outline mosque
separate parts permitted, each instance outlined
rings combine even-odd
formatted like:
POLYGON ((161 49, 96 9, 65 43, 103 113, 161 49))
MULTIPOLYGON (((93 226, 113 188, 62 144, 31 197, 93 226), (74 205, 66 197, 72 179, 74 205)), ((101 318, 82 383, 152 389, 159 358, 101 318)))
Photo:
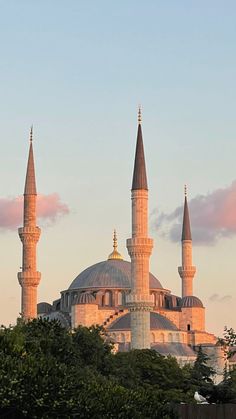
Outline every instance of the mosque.
POLYGON ((182 262, 178 270, 182 283, 182 296, 173 295, 169 289, 164 287, 160 282, 149 270, 149 260, 153 246, 153 241, 148 235, 148 188, 142 132, 141 113, 139 108, 136 147, 131 194, 132 208, 132 237, 127 239, 127 248, 131 261, 125 261, 118 251, 116 231, 113 238, 113 250, 106 260, 94 264, 83 271, 75 278, 66 290, 62 290, 58 299, 51 303, 45 302, 37 303, 37 289, 42 275, 37 271, 36 256, 36 246, 40 236, 40 229, 37 225, 36 214, 37 197, 32 140, 32 129, 30 136, 30 145, 24 193, 24 214, 23 227, 18 230, 23 247, 22 269, 17 275, 22 292, 21 303, 21 311, 23 318, 27 320, 39 316, 51 319, 58 319, 62 325, 68 328, 75 328, 80 325, 89 326, 98 324, 104 327, 117 350, 124 351, 135 349, 151 348, 164 355, 174 355, 182 366, 186 362, 194 362, 200 344, 210 356, 213 364, 217 367, 218 373, 221 374, 224 366, 223 352, 216 337, 205 330, 205 308, 201 300, 193 294, 193 281, 196 269, 192 262, 192 242, 189 211, 186 190, 184 200, 182 234, 182 262))

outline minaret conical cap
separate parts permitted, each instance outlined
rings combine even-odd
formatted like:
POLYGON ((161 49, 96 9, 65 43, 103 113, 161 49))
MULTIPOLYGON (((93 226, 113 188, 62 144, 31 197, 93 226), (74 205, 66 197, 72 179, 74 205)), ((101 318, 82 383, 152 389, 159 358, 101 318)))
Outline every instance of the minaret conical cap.
POLYGON ((137 138, 136 149, 134 166, 133 177, 132 186, 132 190, 136 190, 141 189, 148 190, 146 171, 145 159, 143 143, 142 135, 141 120, 141 111, 139 107, 138 122, 138 127, 137 138))
POLYGON ((32 141, 33 137, 33 130, 31 126, 30 137, 30 143, 28 160, 26 176, 25 184, 24 195, 37 195, 36 185, 35 176, 34 160, 33 149, 32 141))
POLYGON ((190 222, 188 206, 187 197, 186 186, 185 188, 185 192, 184 209, 183 219, 182 234, 182 241, 187 240, 192 240, 191 233, 190 222))

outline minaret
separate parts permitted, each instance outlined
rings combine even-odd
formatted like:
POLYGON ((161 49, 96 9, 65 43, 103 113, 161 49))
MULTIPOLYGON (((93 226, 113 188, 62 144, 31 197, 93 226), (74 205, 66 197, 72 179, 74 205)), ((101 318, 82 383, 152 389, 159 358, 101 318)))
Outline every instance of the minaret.
POLYGON ((23 245, 22 271, 18 273, 18 279, 22 288, 21 307, 21 314, 24 320, 29 320, 37 317, 37 287, 40 281, 41 273, 36 270, 36 246, 40 236, 41 231, 39 227, 36 226, 36 201, 37 197, 35 175, 33 149, 32 141, 33 137, 33 130, 31 127, 30 136, 30 143, 28 161, 25 184, 24 195, 24 226, 18 229, 18 232, 23 245))
POLYGON ((131 313, 131 349, 141 349, 150 348, 150 312, 154 305, 153 298, 150 294, 149 281, 149 260, 153 245, 153 240, 148 237, 148 191, 143 142, 142 136, 141 119, 141 110, 139 107, 138 120, 138 128, 133 178, 131 195, 132 203, 132 238, 127 240, 127 246, 128 252, 131 258, 131 292, 126 299, 127 305, 131 313))
POLYGON ((184 214, 183 215, 182 237, 181 242, 182 240, 182 266, 178 268, 179 275, 182 279, 182 297, 189 296, 193 296, 193 279, 196 271, 196 267, 192 265, 192 241, 190 223, 188 206, 187 199, 187 189, 185 184, 184 214))

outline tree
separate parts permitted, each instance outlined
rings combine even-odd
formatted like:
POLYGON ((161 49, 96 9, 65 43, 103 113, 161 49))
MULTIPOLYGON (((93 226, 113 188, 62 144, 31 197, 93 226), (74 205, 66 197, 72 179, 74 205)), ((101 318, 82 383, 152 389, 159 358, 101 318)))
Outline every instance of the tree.
MULTIPOLYGON (((100 328, 79 328, 73 333, 64 328, 56 321, 38 319, 25 323, 21 321, 14 327, 0 329, 0 414, 8 412, 12 417, 46 418, 54 418, 113 418, 127 419, 136 418, 169 418, 173 417, 171 405, 163 405, 164 391, 161 395, 150 389, 145 389, 140 380, 139 385, 128 388, 120 384, 112 374, 110 370, 116 357, 111 352, 111 345, 105 341, 104 331, 100 328)), ((150 362, 153 354, 145 354, 143 358, 150 362)), ((146 381, 151 382, 151 378, 147 377, 146 381)))
POLYGON ((213 383, 212 377, 216 374, 215 373, 214 369, 210 366, 209 365, 209 358, 206 354, 202 349, 202 347, 200 344, 198 351, 197 357, 194 364, 192 372, 192 379, 197 381, 195 382, 199 383, 202 382, 213 383))
POLYGON ((226 326, 224 329, 224 336, 222 340, 221 341, 222 343, 225 347, 225 351, 227 358, 231 358, 236 352, 236 333, 233 328, 229 328, 229 330, 226 326))

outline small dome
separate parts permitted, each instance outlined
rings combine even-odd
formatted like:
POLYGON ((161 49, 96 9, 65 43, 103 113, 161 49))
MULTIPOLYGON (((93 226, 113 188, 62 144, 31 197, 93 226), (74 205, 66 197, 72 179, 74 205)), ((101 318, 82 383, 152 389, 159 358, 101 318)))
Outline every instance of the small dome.
MULTIPOLYGON (((159 329, 164 330, 178 330, 177 328, 170 320, 156 312, 151 312, 150 315, 150 329, 153 330, 159 329)), ((132 314, 128 313, 113 322, 109 328, 108 327, 109 331, 124 330, 130 330, 131 328, 131 315, 132 314)))
POLYGON ((71 327, 70 321, 70 317, 67 313, 63 313, 59 311, 55 311, 47 314, 42 315, 42 318, 47 319, 50 321, 57 320, 60 322, 61 326, 66 328, 67 329, 71 327))
POLYGON ((77 298, 74 303, 75 304, 95 304, 96 302, 95 298, 91 293, 85 292, 80 294, 79 294, 77 298))
POLYGON ((51 313, 52 311, 52 305, 46 302, 42 302, 37 304, 37 313, 38 315, 51 313))
POLYGON ((199 298, 195 296, 186 296, 182 298, 180 306, 181 306, 181 308, 201 307, 202 308, 204 307, 203 304, 199 298))
MULTIPOLYGON (((110 288, 131 289, 131 263, 127 261, 116 259, 101 262, 91 266, 86 269, 77 276, 72 283, 69 288, 71 290, 91 288, 110 288)), ((156 277, 150 273, 149 278, 150 289, 161 289, 162 286, 156 277)))

